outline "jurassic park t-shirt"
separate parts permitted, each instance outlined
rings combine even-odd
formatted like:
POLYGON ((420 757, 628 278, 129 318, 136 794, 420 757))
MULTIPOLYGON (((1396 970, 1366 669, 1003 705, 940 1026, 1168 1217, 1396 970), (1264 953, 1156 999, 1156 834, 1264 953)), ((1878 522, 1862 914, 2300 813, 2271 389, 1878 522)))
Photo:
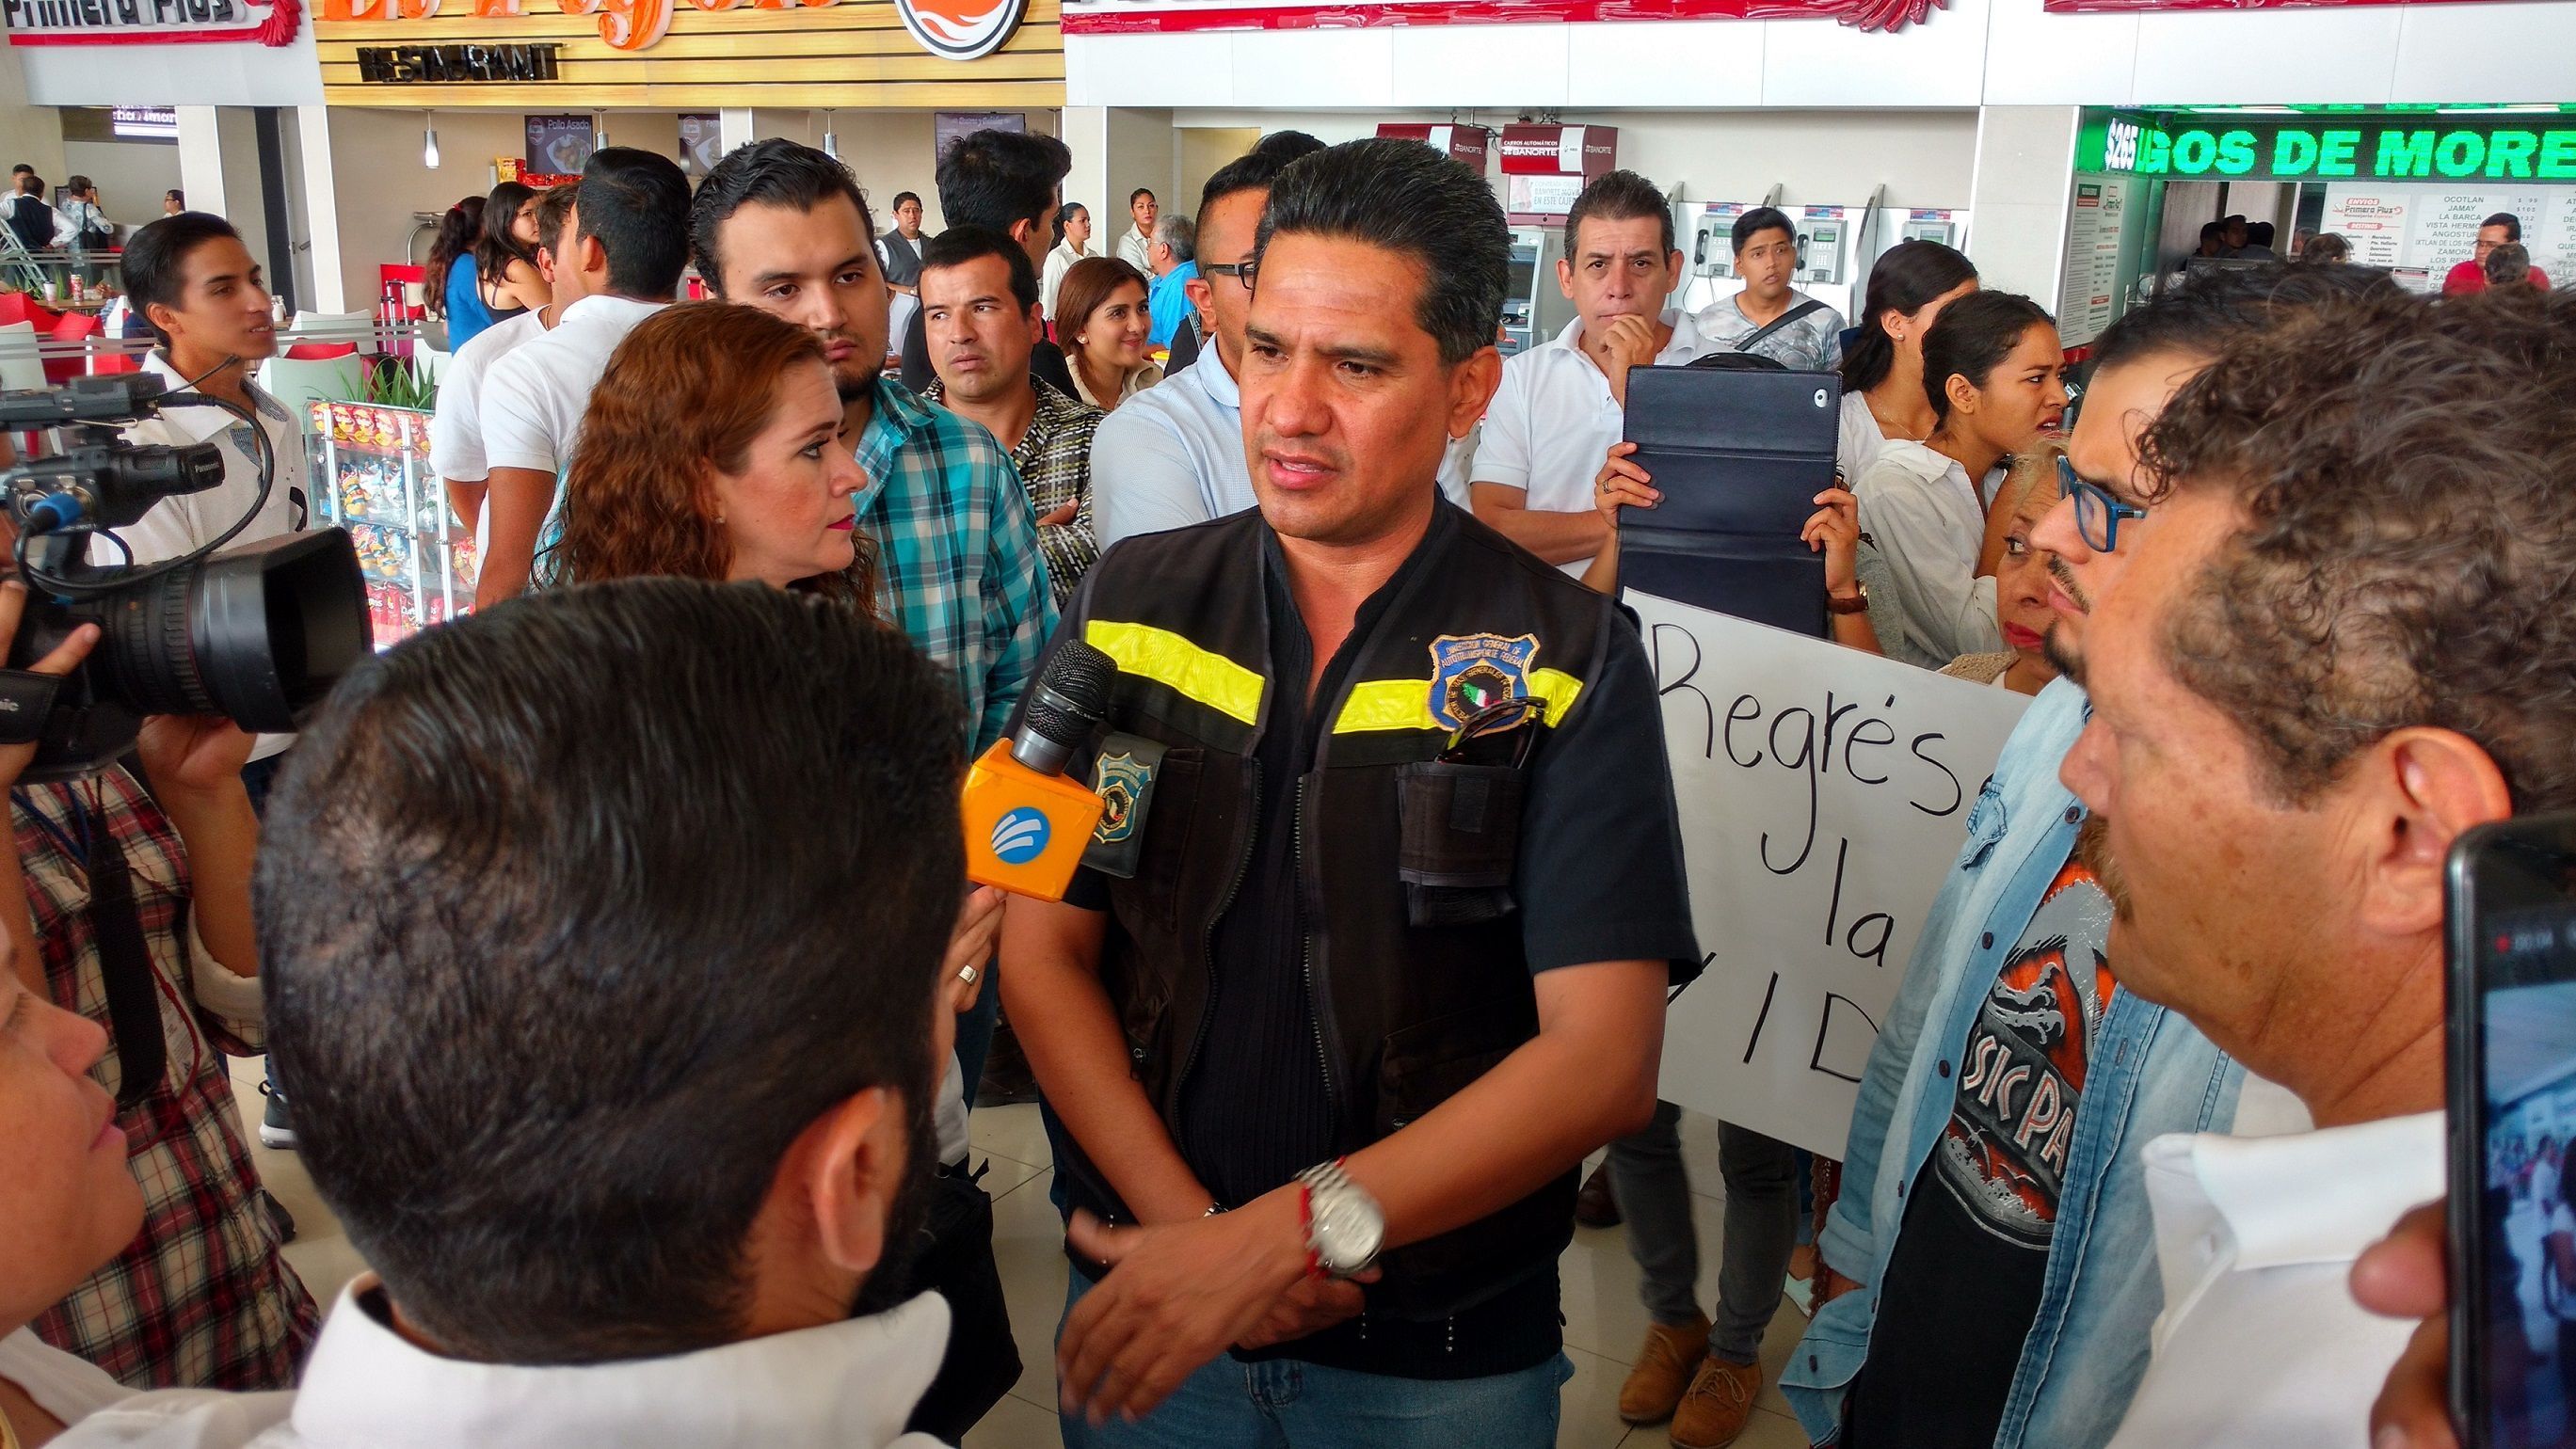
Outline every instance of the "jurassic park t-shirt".
POLYGON ((1991 1446, 2028 1330, 2036 1315, 2080 1096, 2101 1015, 2115 987, 2105 957, 2113 906, 2088 868, 2071 859, 2062 866, 1991 986, 1965 1046, 1951 1121, 1921 1174, 1888 1266, 1867 1361, 1852 1385, 1841 1448, 1898 1443, 1916 1446, 1991 1446))

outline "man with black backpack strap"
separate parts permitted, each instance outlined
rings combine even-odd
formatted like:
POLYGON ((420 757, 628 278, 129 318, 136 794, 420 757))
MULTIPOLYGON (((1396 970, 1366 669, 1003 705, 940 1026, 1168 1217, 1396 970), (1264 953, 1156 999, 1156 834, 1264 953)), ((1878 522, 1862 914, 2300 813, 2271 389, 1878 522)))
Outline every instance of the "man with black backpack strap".
POLYGON ((1731 237, 1736 273, 1745 282, 1744 290, 1705 309, 1697 318, 1699 330, 1717 346, 1770 357, 1795 370, 1825 371, 1839 366, 1845 319, 1832 308, 1791 286, 1802 261, 1803 245, 1790 218, 1776 207, 1762 206, 1744 213, 1733 225, 1731 237))

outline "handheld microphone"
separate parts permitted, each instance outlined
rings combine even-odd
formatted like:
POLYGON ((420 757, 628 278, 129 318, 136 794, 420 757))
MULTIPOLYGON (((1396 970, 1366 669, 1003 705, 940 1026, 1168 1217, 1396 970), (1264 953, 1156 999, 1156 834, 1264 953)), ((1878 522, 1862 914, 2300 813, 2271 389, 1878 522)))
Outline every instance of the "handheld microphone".
POLYGON ((997 742, 970 766, 962 796, 969 879, 1041 900, 1061 900, 1105 807, 1099 795, 1062 773, 1076 750, 1084 746, 1107 713, 1111 683, 1118 671, 1114 659, 1079 639, 1066 641, 1052 653, 1023 703, 1021 725, 1010 738, 997 742))

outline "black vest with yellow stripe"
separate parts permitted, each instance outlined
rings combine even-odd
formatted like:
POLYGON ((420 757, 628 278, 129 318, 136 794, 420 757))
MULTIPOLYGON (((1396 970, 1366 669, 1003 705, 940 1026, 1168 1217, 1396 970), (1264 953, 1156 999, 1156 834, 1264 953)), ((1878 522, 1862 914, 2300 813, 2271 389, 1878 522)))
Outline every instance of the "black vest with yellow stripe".
MULTIPOLYGON (((1521 808, 1531 769, 1587 696, 1619 620, 1613 605, 1444 502, 1420 548, 1428 551, 1352 654, 1336 698, 1314 701, 1315 769, 1298 782, 1296 867, 1309 906, 1305 986, 1317 1021, 1339 1152, 1357 1151, 1435 1108, 1536 1035, 1537 1015, 1515 896, 1521 808)), ((1130 848, 1133 877, 1114 881, 1101 976, 1126 1034, 1134 1074, 1177 1140, 1184 1083, 1195 1066, 1215 968, 1210 944, 1251 863, 1261 795, 1252 759, 1275 692, 1307 681, 1271 679, 1264 571, 1282 566, 1259 511, 1122 543, 1087 579, 1081 636, 1119 663, 1109 727, 1165 746, 1130 848)), ((1371 1311, 1425 1319, 1458 1312, 1549 1266, 1568 1242, 1576 1180, 1572 1171, 1526 1199, 1471 1225, 1387 1255, 1371 1311)), ((1073 1148, 1069 1188, 1076 1203, 1122 1220, 1128 1216, 1102 1175, 1073 1148)))

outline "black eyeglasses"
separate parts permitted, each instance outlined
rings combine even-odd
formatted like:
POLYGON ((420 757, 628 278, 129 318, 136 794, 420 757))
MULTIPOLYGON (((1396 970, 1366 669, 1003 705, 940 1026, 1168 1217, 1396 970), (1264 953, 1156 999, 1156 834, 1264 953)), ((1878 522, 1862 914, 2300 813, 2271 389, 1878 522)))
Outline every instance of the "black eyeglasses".
POLYGON ((2073 498, 2079 539, 2090 549, 2099 554, 2115 552, 2118 526, 2125 519, 2136 519, 2148 516, 2148 508, 2122 501, 2104 487, 2078 475, 2065 455, 2059 454, 2055 460, 2059 476, 2061 497, 2073 498))
POLYGON ((1202 262, 1200 268, 1203 275, 1235 277, 1249 291, 1254 285, 1258 262, 1252 258, 1235 263, 1222 263, 1202 262))

